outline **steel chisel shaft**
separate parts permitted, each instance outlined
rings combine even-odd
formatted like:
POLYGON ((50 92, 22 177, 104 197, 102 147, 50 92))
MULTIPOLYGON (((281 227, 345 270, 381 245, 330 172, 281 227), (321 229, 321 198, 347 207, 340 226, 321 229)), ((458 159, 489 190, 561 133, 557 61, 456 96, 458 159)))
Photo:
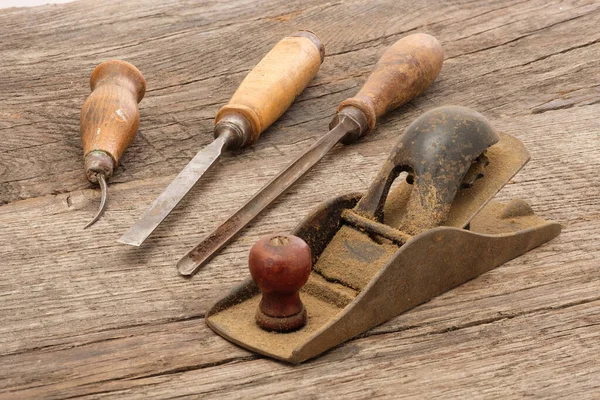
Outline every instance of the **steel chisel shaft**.
POLYGON ((178 270, 183 275, 191 275, 204 264, 210 260, 211 256, 223 247, 251 220, 302 176, 326 154, 347 132, 352 126, 359 128, 353 120, 348 119, 339 124, 330 134, 323 137, 318 141, 305 153, 299 157, 283 172, 277 176, 266 185, 252 198, 209 235, 187 255, 178 262, 178 270))
POLYGON ((194 157, 168 186, 162 194, 151 204, 142 217, 124 234, 120 237, 119 242, 136 246, 140 246, 146 239, 177 205, 200 178, 219 158, 228 145, 228 139, 231 140, 232 136, 225 134, 218 137, 201 151, 197 153, 194 157))

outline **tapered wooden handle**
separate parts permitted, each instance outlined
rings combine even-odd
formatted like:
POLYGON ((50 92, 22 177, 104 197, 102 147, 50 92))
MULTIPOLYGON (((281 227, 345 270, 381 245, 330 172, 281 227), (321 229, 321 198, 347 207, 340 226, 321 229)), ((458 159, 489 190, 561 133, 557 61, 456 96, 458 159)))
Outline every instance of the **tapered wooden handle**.
POLYGON ((84 157, 93 151, 100 150, 109 154, 112 158, 116 167, 122 155, 135 136, 138 128, 140 118, 138 104, 144 96, 146 87, 145 79, 139 70, 127 62, 116 60, 110 60, 102 63, 95 68, 90 79, 91 93, 84 103, 81 112, 81 122, 80 127, 84 150, 84 157))
POLYGON ((224 106, 218 111, 215 121, 215 125, 224 117, 233 113, 241 115, 249 122, 252 131, 250 140, 245 143, 245 146, 257 140, 261 133, 280 117, 289 107, 316 74, 324 57, 324 48, 317 36, 311 32, 301 31, 294 35, 283 39, 275 45, 245 78, 235 92, 228 104, 224 106))
POLYGON ((378 118, 390 111, 406 103, 429 87, 439 74, 442 66, 444 55, 442 47, 436 38, 426 34, 419 33, 407 36, 399 40, 387 50, 379 60, 364 85, 354 97, 345 100, 338 106, 338 111, 347 106, 353 106, 361 110, 367 119, 368 131, 373 129, 378 118))

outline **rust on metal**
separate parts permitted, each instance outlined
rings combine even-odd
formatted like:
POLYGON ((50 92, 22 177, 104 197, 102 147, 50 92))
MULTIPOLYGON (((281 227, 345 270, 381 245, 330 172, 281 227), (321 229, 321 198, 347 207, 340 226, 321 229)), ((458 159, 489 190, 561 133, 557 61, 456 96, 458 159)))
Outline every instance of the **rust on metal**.
POLYGON ((187 276, 192 275, 210 260, 213 254, 223 247, 249 222, 274 200, 283 193, 297 180, 301 177, 325 155, 336 144, 349 132, 360 129, 359 125, 351 118, 342 118, 336 127, 318 141, 308 150, 291 163, 288 167, 269 182, 237 211, 182 258, 178 262, 177 266, 180 273, 187 276))
POLYGON ((514 200, 505 205, 490 199, 529 161, 529 155, 520 141, 507 134, 495 132, 479 113, 460 107, 444 107, 428 112, 414 122, 400 139, 366 194, 351 194, 333 199, 317 207, 292 233, 307 242, 312 254, 312 268, 308 282, 299 293, 308 314, 306 325, 290 333, 267 332, 256 324, 255 313, 261 298, 259 288, 252 279, 247 280, 214 305, 207 314, 206 323, 221 336, 252 351, 292 363, 300 363, 338 345, 351 338, 496 267, 556 237, 561 229, 559 224, 546 221, 535 215, 524 200, 514 200), (404 181, 388 194, 392 183, 402 170, 411 172, 410 179, 404 181), (416 207, 424 217, 417 223, 409 223, 408 219, 415 217, 409 207, 416 207), (426 200, 412 206, 415 199, 426 200))

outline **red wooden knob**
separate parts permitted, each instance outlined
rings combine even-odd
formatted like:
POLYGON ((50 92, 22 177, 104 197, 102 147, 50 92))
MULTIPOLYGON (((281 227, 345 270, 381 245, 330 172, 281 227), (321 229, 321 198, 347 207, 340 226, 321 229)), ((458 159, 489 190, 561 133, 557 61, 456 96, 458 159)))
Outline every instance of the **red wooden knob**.
POLYGON ((254 244, 250 251, 249 258, 249 267, 252 277, 262 292, 262 298, 258 308, 256 316, 257 323, 262 329, 281 332, 287 332, 299 329, 306 324, 307 318, 306 310, 300 299, 299 291, 307 281, 312 268, 311 253, 309 246, 300 238, 292 235, 284 234, 276 234, 263 237, 254 244))

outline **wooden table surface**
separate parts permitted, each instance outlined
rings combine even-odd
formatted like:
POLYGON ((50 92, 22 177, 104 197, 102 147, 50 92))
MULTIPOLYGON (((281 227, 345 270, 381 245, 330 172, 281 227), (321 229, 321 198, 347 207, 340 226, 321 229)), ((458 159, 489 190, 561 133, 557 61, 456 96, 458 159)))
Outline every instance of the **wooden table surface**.
POLYGON ((84 0, 66 4, 0 11, 0 347, 0 398, 257 398, 480 397, 600 398, 600 391, 600 33, 600 5, 597 1, 495 0, 410 1, 406 0, 268 1, 114 1, 84 0), (552 241, 301 366, 290 366, 244 351, 216 335, 204 323, 205 309, 248 275, 246 262, 249 246, 264 234, 292 229, 315 204, 337 195, 365 189, 403 129, 422 112, 444 104, 468 105, 485 115, 496 128, 522 139, 533 159, 497 196, 501 201, 519 197, 529 201, 538 215, 562 223, 563 233, 552 241), (383 119, 374 133, 353 146, 338 146, 191 280, 177 274, 175 261, 296 156, 323 135, 338 103, 356 92, 385 48, 413 31, 434 34, 445 47, 446 59, 439 79, 425 94, 383 119), (223 157, 141 248, 126 247, 116 241, 200 148, 212 141, 212 119, 246 74, 279 39, 301 28, 315 31, 325 43, 327 56, 316 78, 286 113, 252 148, 223 157), (113 57, 134 63, 145 75, 149 89, 141 104, 141 128, 110 184, 110 201, 105 215, 94 227, 81 230, 98 207, 99 193, 84 177, 78 113, 89 91, 88 79, 95 65, 113 57))

